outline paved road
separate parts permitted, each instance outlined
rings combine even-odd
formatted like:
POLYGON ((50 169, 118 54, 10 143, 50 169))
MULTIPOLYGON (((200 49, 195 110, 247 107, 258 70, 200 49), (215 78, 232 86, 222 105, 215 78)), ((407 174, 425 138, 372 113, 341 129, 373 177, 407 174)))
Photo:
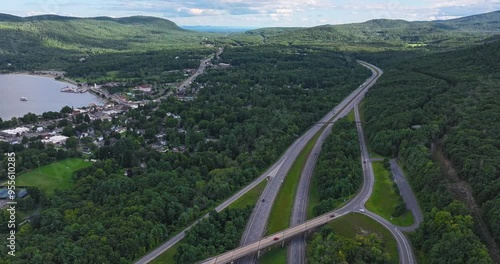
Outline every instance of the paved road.
MULTIPOLYGON (((201 60, 200 65, 196 73, 191 76, 180 84, 177 88, 177 92, 181 92, 180 91, 184 92, 185 90, 197 77, 205 72, 207 65, 207 63, 214 57, 213 55, 208 57, 201 60)), ((170 91, 169 92, 162 96, 161 96, 154 100, 155 101, 159 101, 168 97, 172 95, 173 93, 174 92, 170 91)), ((219 57, 219 55, 223 53, 224 49, 225 48, 221 47, 216 51, 216 56, 219 57)))
POLYGON ((411 187, 407 181, 402 170, 395 159, 390 160, 391 167, 391 171, 394 177, 394 180, 398 186, 402 197, 405 202, 407 207, 412 213, 415 219, 414 224, 408 227, 399 227, 400 230, 406 232, 412 232, 416 230, 421 222, 423 222, 424 218, 420 207, 414 193, 413 192, 411 187))
MULTIPOLYGON (((357 208, 358 211, 372 218, 383 225, 385 227, 392 233, 397 242, 400 261, 400 263, 407 264, 412 264, 416 263, 415 257, 413 253, 411 245, 406 237, 399 228, 378 215, 367 210, 364 206, 371 195, 375 179, 372 167, 372 163, 367 149, 367 145, 365 141, 364 133, 359 114, 358 104, 354 109, 356 125, 358 131, 358 135, 361 151, 364 178, 365 182, 364 186, 369 186, 369 192, 356 196, 358 197, 362 197, 361 202, 357 208)), ((413 195, 413 193, 410 187, 407 191, 411 192, 413 195)), ((419 222, 414 226, 418 226, 419 222)))
MULTIPOLYGON (((364 179, 364 183, 362 188, 356 197, 343 207, 339 209, 301 224, 300 216, 304 215, 305 220, 305 212, 303 204, 307 204, 307 195, 303 196, 307 192, 309 183, 307 179, 308 175, 312 173, 320 148, 320 143, 316 144, 308 160, 302 176, 305 176, 305 180, 301 178, 297 196, 302 193, 302 198, 295 201, 294 207, 300 208, 295 213, 295 209, 291 220, 298 225, 264 238, 208 260, 202 263, 225 263, 234 261, 243 256, 245 256, 271 245, 282 242, 288 238, 292 238, 292 247, 296 247, 289 251, 289 263, 305 263, 305 250, 301 252, 301 243, 303 246, 302 233, 313 228, 351 212, 356 212, 364 214, 372 218, 387 228, 395 238, 398 244, 398 249, 400 256, 400 263, 409 264, 416 263, 412 248, 408 240, 401 231, 414 231, 423 219, 418 203, 401 170, 395 161, 391 161, 391 169, 396 177, 396 181, 400 187, 402 193, 405 201, 415 217, 415 224, 410 227, 405 227, 401 228, 394 225, 383 218, 367 210, 364 205, 371 195, 374 183, 374 176, 370 158, 367 149, 362 126, 360 121, 359 112, 357 105, 361 98, 356 98, 355 114, 361 151, 361 156, 364 179), (300 217, 294 219, 294 215, 300 217), (295 249, 300 252, 294 253, 295 249)), ((322 135, 326 135, 331 127, 327 127, 322 135)), ((242 258, 246 261, 250 261, 254 258, 242 258)))
MULTIPOLYGON (((280 186, 284 178, 295 159, 307 143, 321 128, 324 123, 330 122, 335 115, 337 110, 343 110, 343 113, 349 112, 348 108, 352 108, 366 92, 365 87, 370 87, 378 77, 377 71, 382 74, 381 70, 372 65, 362 61, 357 61, 361 64, 372 68, 373 75, 336 107, 328 113, 316 124, 295 141, 273 165, 255 180, 214 209, 219 212, 224 209, 268 177, 269 181, 248 223, 257 225, 261 232, 248 232, 248 225, 241 242, 247 243, 251 241, 258 241, 264 232, 264 229, 267 222, 267 216, 264 220, 257 216, 256 211, 260 210, 269 212, 273 203, 268 201, 273 201, 280 186), (263 198, 265 202, 262 202, 263 198)), ((160 255, 181 240, 189 229, 200 220, 208 216, 207 214, 193 224, 182 231, 179 234, 167 241, 156 249, 146 255, 135 263, 140 264, 148 263, 160 255)), ((270 215, 265 213, 261 215, 270 215)))
MULTIPOLYGON (((301 224, 307 220, 307 210, 310 185, 311 181, 318 157, 322 147, 323 142, 330 133, 333 125, 337 120, 346 116, 352 109, 351 107, 347 107, 343 111, 339 112, 335 119, 329 123, 319 138, 309 156, 302 172, 295 199, 290 222, 291 227, 301 224)), ((288 247, 287 254, 287 263, 292 264, 306 264, 305 243, 305 235, 300 235, 291 240, 291 242, 288 247)), ((375 82, 374 80, 373 82, 366 86, 366 90, 370 88, 375 82)), ((356 100, 357 103, 360 100, 356 100)))
MULTIPOLYGON (((240 244, 241 246, 254 242, 259 241, 264 234, 265 236, 265 230, 273 203, 279 191, 281 184, 298 155, 302 150, 310 139, 320 130, 325 123, 328 123, 327 129, 322 133, 320 142, 324 139, 331 129, 331 125, 341 117, 349 113, 356 103, 362 99, 367 91, 376 81, 380 76, 382 71, 376 67, 365 62, 357 61, 362 65, 372 70, 372 76, 368 79, 308 131, 305 135, 300 138, 304 139, 292 149, 288 156, 287 162, 280 169, 277 174, 266 187, 261 195, 258 203, 254 209, 243 234, 240 244)), ((296 195, 301 197, 295 200, 298 205, 294 206, 297 209, 292 216, 292 220, 296 224, 302 222, 306 219, 307 201, 310 179, 317 157, 315 157, 306 164, 306 170, 309 176, 301 180, 301 185, 296 195)), ((237 261, 242 264, 251 264, 255 263, 257 255, 249 255, 237 261)), ((305 259, 305 254, 301 251, 296 254, 301 254, 291 258, 305 259)), ((315 151, 311 153, 318 153, 322 145, 319 143, 314 146, 315 151)))
MULTIPOLYGON (((214 57, 213 55, 209 57, 202 60, 198 69, 195 74, 194 74, 187 79, 177 87, 177 90, 178 92, 183 91, 200 75, 204 73, 206 69, 207 63, 214 57)), ((220 48, 219 48, 216 54, 216 57, 220 57, 219 56, 224 50, 224 48, 222 47, 220 48)))
MULTIPOLYGON (((354 199, 341 208, 315 218, 303 223, 263 238, 257 241, 240 247, 209 259, 202 262, 204 264, 212 264, 231 263, 240 258, 261 250, 275 244, 282 243, 286 240, 295 238, 306 231, 315 228, 349 213, 356 212, 369 216, 387 228, 396 239, 398 246, 398 250, 400 257, 400 263, 407 264, 414 264, 416 262, 411 245, 408 240, 399 228, 395 226, 383 218, 367 210, 364 205, 370 196, 372 192, 374 184, 374 176, 365 141, 361 123, 357 121, 358 136, 360 141, 361 155, 364 179, 364 183, 362 189, 354 199)), ((355 111, 356 120, 359 121, 359 112, 356 104, 355 111)))

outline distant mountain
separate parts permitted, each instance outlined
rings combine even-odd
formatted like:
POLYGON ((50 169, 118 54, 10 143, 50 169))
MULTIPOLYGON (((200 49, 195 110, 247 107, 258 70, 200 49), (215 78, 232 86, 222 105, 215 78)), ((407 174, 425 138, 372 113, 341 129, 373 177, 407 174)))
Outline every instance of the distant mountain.
POLYGON ((0 54, 7 54, 15 52, 23 54, 43 50, 47 52, 56 49, 69 52, 84 52, 88 53, 126 51, 138 50, 142 51, 176 47, 199 46, 208 35, 186 30, 179 27, 173 22, 168 20, 154 17, 138 16, 119 18, 102 17, 90 18, 81 18, 50 15, 45 15, 26 17, 18 17, 6 14, 0 14, 0 54))
POLYGON ((181 26, 181 28, 189 30, 192 30, 202 32, 213 32, 226 33, 243 32, 254 29, 256 28, 240 27, 235 27, 215 26, 181 26))
POLYGON ((436 26, 441 24, 449 26, 458 30, 474 30, 489 31, 493 31, 498 32, 500 27, 500 11, 493 12, 465 17, 448 20, 434 21, 433 22, 436 26))
POLYGON ((41 15, 25 17, 20 17, 7 14, 0 13, 0 22, 31 22, 50 21, 67 22, 72 21, 93 20, 114 22, 126 25, 143 24, 151 24, 162 25, 166 26, 171 29, 182 29, 173 22, 169 20, 155 17, 141 16, 136 16, 119 18, 103 17, 84 18, 78 17, 71 17, 55 15, 41 15))
POLYGON ((420 21, 410 22, 402 20, 376 19, 361 23, 346 24, 340 25, 326 25, 309 28, 271 28, 259 29, 246 32, 246 35, 260 35, 265 43, 311 44, 318 43, 347 44, 380 44, 396 46, 413 45, 449 46, 464 45, 468 45, 476 41, 481 40, 496 34, 500 34, 500 11, 449 20, 427 21, 420 21))

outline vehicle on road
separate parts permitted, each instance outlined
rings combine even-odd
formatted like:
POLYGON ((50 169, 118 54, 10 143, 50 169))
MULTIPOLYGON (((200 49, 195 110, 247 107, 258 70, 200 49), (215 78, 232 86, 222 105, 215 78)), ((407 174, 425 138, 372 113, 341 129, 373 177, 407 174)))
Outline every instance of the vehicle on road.
POLYGON ((335 214, 331 214, 330 217, 331 218, 335 217, 335 214))
POLYGON ((265 202, 265 199, 262 199, 262 202, 265 202))
POLYGON ((358 210, 361 212, 365 212, 365 209, 361 208, 358 210))
POLYGON ((279 237, 274 237, 273 241, 274 240, 275 241, 279 240, 279 237))

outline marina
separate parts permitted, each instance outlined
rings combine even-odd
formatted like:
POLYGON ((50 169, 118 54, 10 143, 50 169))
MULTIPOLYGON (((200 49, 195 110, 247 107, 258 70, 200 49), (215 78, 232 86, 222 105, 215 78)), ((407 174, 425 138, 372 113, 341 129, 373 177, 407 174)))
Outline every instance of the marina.
POLYGON ((62 87, 61 92, 70 93, 85 93, 89 90, 85 88, 73 87, 67 86, 63 88, 62 87))

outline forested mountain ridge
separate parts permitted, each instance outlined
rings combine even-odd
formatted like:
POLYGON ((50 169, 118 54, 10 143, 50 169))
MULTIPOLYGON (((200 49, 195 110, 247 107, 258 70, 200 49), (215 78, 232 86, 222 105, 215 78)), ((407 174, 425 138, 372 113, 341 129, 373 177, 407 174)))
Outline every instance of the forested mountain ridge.
POLYGON ((361 23, 338 25, 327 25, 308 28, 268 28, 253 30, 243 33, 225 35, 221 34, 184 30, 171 21, 162 18, 139 16, 119 18, 100 17, 90 18, 81 18, 50 15, 43 15, 24 18, 0 13, 0 71, 9 71, 55 69, 62 70, 79 63, 79 59, 106 54, 128 53, 132 56, 140 56, 142 52, 181 49, 205 49, 214 45, 239 46, 269 44, 280 44, 291 45, 314 44, 325 45, 333 49, 351 51, 412 50, 417 51, 442 50, 480 43, 500 31, 500 11, 445 21, 411 22, 400 20, 377 19, 361 23))
MULTIPOLYGON (((178 50, 204 50, 209 53, 211 49, 207 44, 212 43, 216 34, 196 32, 182 29, 171 21, 159 18, 139 16, 120 18, 99 17, 93 18, 81 18, 45 15, 23 18, 4 14, 0 14, 0 65, 0 71, 21 71, 54 69, 65 70, 72 66, 82 65, 81 58, 98 60, 102 62, 109 61, 109 56, 128 58, 132 61, 145 60, 142 58, 150 52, 169 52, 174 53, 178 50), (103 55, 106 59, 102 60, 103 55)), ((142 64, 151 64, 151 60, 147 60, 142 64)), ((125 60, 121 65, 128 65, 125 60)), ((162 62, 155 61, 156 66, 162 62)), ((100 69, 98 64, 94 69, 100 69)))
POLYGON ((108 21, 123 24, 155 24, 165 26, 165 29, 186 31, 184 29, 180 28, 173 22, 169 20, 156 17, 142 16, 136 16, 116 18, 106 17, 94 17, 90 18, 82 17, 73 17, 54 15, 41 15, 26 17, 20 17, 7 14, 0 13, 0 22, 28 22, 51 21, 63 21, 67 22, 71 21, 92 20, 108 21))
POLYGON ((359 23, 336 25, 325 25, 309 28, 271 28, 259 29, 246 32, 247 35, 260 35, 266 43, 278 43, 301 44, 321 43, 340 44, 344 43, 359 44, 363 43, 384 44, 388 47, 394 46, 396 47, 410 45, 411 47, 428 45, 432 47, 441 47, 470 45, 473 42, 481 40, 487 37, 493 33, 500 33, 500 11, 461 18, 448 20, 430 21, 420 21, 410 22, 403 20, 377 19, 359 23))
POLYGON ((182 29, 172 22, 164 19, 140 16, 120 18, 99 17, 93 18, 84 18, 66 17, 51 15, 45 15, 23 18, 2 14, 0 18, 0 33, 3 37, 0 43, 0 52, 7 54, 14 52, 23 52, 26 47, 25 44, 29 43, 31 49, 42 48, 48 48, 88 52, 96 52, 167 48, 174 45, 186 45, 195 39, 198 44, 202 38, 201 33, 182 29))
POLYGON ((382 154, 399 158, 426 214, 426 221, 414 236, 414 246, 425 254, 427 263, 449 263, 461 259, 463 263, 474 260, 478 263, 490 263, 485 256, 486 251, 472 231, 477 229, 474 222, 467 209, 466 203, 471 207, 471 202, 456 185, 462 181, 467 182, 471 187, 483 218, 497 244, 500 242, 500 195, 500 146, 499 128, 500 106, 496 98, 500 98, 500 41, 465 49, 417 58, 387 67, 384 75, 377 84, 367 95, 365 107, 366 112, 367 136, 374 150, 382 154), (438 161, 432 159, 431 154, 437 147, 441 147, 446 157, 450 160, 458 175, 458 179, 445 177, 446 173, 440 170, 438 161), (444 250, 455 248, 458 250, 444 250))

